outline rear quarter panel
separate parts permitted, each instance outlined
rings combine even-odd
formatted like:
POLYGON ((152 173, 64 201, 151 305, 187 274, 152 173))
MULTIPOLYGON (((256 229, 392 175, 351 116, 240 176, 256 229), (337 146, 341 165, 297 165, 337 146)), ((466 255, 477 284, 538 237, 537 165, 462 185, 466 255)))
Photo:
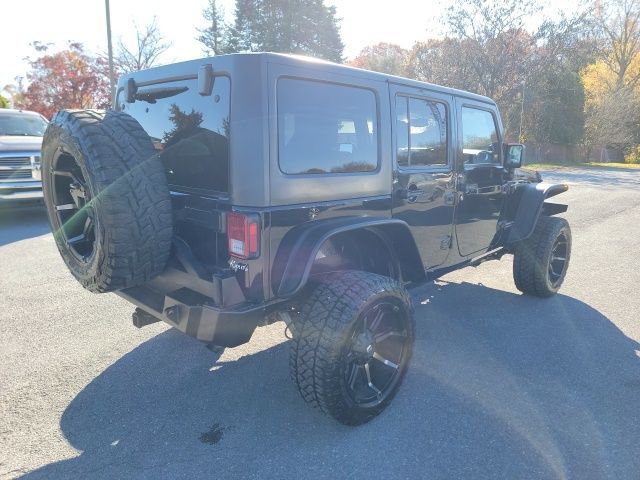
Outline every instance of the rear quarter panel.
MULTIPOLYGON (((267 104, 268 108, 269 162, 268 170, 270 207, 268 216, 269 228, 269 265, 273 265, 273 261, 284 237, 292 228, 307 222, 346 216, 365 216, 390 217, 392 172, 391 161, 391 130, 389 114, 388 83, 378 79, 368 79, 363 75, 351 75, 312 61, 278 63, 276 59, 267 63, 268 93, 267 104), (378 168, 373 172, 351 173, 304 174, 288 175, 281 171, 278 158, 278 128, 277 91, 278 81, 283 78, 305 79, 367 89, 373 92, 376 99, 378 142, 378 168)), ((265 292, 275 295, 265 275, 265 292)))

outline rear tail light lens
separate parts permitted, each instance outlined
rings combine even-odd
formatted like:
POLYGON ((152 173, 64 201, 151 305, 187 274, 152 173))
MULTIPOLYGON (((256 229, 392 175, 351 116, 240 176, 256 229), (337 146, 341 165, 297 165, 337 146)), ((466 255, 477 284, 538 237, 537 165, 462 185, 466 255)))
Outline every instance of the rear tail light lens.
POLYGON ((227 227, 228 245, 229 253, 233 256, 242 259, 251 259, 259 256, 259 236, 260 232, 259 223, 259 216, 254 214, 248 214, 235 212, 227 213, 227 227))

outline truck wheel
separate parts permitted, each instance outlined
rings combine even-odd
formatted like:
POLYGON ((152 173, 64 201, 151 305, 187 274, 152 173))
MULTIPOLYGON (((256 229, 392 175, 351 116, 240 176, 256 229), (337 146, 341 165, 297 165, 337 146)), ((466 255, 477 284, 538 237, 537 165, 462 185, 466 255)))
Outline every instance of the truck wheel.
POLYGON ((388 405, 398 390, 411 358, 414 339, 414 321, 410 296, 398 282, 390 278, 361 271, 346 271, 325 275, 311 292, 295 323, 295 331, 290 354, 290 369, 292 378, 304 400, 345 425, 360 425, 374 418, 388 405))
POLYGON ((557 293, 564 280, 569 263, 571 251, 571 231, 568 223, 564 218, 543 216, 539 218, 536 228, 531 236, 517 245, 514 252, 513 273, 516 286, 520 291, 526 294, 541 297, 549 297, 557 293))
POLYGON ((106 292, 142 284, 164 269, 170 250, 172 234, 172 218, 169 191, 162 166, 149 137, 138 123, 129 115, 111 111, 105 114, 91 110, 57 112, 44 135, 42 151, 44 197, 56 244, 64 261, 75 278, 87 289, 94 292, 106 292))

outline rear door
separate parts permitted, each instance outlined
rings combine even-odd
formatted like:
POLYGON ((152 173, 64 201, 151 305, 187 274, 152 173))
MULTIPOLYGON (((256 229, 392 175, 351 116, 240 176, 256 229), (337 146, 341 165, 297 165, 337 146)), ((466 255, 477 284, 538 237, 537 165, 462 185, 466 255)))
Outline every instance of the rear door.
POLYGON ((455 113, 451 96, 423 89, 392 84, 390 88, 391 98, 394 159, 393 190, 393 216, 406 222, 410 227, 420 252, 425 269, 435 268, 446 261, 451 245, 455 193, 454 189, 452 117, 455 113))
POLYGON ((498 222, 504 199, 503 188, 506 178, 503 163, 501 126, 497 109, 491 105, 466 99, 456 98, 456 112, 459 127, 458 146, 457 145, 459 178, 457 185, 459 202, 456 211, 456 236, 460 255, 464 257, 475 255, 480 255, 488 250, 497 234, 498 222))

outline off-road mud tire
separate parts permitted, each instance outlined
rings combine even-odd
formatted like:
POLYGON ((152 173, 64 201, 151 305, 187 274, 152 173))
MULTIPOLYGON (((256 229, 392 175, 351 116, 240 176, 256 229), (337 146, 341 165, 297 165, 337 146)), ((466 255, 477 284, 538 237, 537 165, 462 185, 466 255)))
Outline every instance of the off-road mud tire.
POLYGON ((571 231, 568 223, 564 218, 541 216, 533 233, 529 238, 516 245, 514 253, 513 270, 513 276, 517 289, 526 294, 543 298, 550 297, 557 293, 563 282, 569 265, 571 250, 571 231), (565 264, 557 279, 550 278, 549 269, 549 263, 553 254, 554 246, 560 237, 566 239, 567 244, 565 264))
POLYGON ((87 289, 94 292, 108 292, 142 284, 161 272, 165 267, 170 251, 172 235, 172 214, 170 197, 164 170, 150 138, 137 121, 125 113, 110 111, 106 113, 92 110, 64 110, 55 115, 44 136, 42 151, 42 171, 45 202, 57 246, 64 261, 75 278, 87 289), (83 180, 88 200, 86 206, 92 217, 94 242, 92 252, 82 259, 70 246, 65 236, 54 201, 53 190, 55 185, 53 169, 61 155, 66 155, 65 160, 70 165, 69 157, 74 160, 83 180))
POLYGON ((411 298, 402 285, 394 279, 362 271, 347 271, 328 274, 320 279, 312 289, 295 321, 294 332, 290 353, 290 371, 292 379, 304 400, 309 404, 346 425, 359 425, 367 422, 384 410, 394 397, 406 372, 413 348, 415 326, 411 298), (369 407, 358 406, 346 393, 344 377, 341 370, 343 358, 360 315, 369 307, 377 302, 390 300, 400 306, 400 314, 406 318, 407 352, 400 365, 398 381, 379 404, 369 407))

